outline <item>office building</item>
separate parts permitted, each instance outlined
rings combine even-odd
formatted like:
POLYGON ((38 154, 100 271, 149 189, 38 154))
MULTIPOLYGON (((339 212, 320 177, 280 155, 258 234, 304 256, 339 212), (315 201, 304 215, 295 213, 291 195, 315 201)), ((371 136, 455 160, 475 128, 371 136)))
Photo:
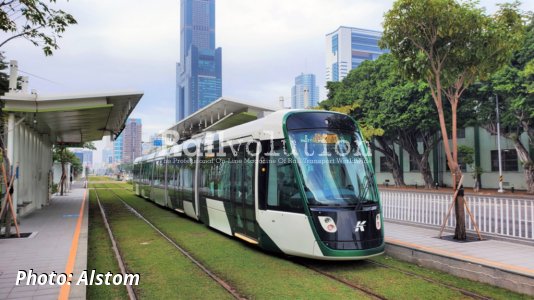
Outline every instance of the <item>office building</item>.
POLYGON ((176 67, 176 121, 180 121, 196 111, 222 96, 222 85, 221 48, 215 48, 215 0, 181 0, 181 7, 180 14, 181 18, 180 31, 180 61, 176 67))
POLYGON ((126 123, 126 126, 121 135, 123 136, 122 141, 123 144, 122 149, 122 163, 132 163, 134 159, 142 155, 142 123, 140 119, 129 118, 126 123))
POLYGON ((122 162, 123 148, 123 136, 121 133, 113 142, 113 163, 120 163, 122 162))
POLYGON ((379 48, 378 43, 383 33, 376 31, 342 26, 333 32, 326 35, 326 81, 340 81, 344 79, 351 70, 357 67, 365 60, 375 60, 382 54, 388 52, 379 48))
POLYGON ((316 84, 316 78, 314 74, 307 74, 301 73, 301 75, 295 77, 295 82, 292 88, 292 96, 291 107, 299 109, 315 107, 319 101, 319 88, 316 84))

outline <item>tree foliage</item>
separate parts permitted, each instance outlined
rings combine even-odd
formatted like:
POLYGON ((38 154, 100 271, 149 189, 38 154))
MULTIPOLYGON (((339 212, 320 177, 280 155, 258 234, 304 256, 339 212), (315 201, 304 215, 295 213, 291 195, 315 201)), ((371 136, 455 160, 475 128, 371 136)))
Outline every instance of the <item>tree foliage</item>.
POLYGON ((491 76, 486 80, 477 83, 468 91, 468 95, 477 103, 477 115, 479 123, 491 133, 496 134, 496 123, 495 96, 499 97, 500 123, 502 128, 501 135, 511 140, 514 144, 519 159, 523 165, 528 193, 534 193, 534 162, 528 151, 528 144, 524 144, 520 138, 522 134, 526 134, 530 142, 534 147, 534 45, 534 15, 530 19, 525 28, 524 40, 520 43, 521 48, 516 51, 509 63, 491 76))
POLYGON ((45 55, 52 55, 54 50, 58 49, 57 39, 61 37, 67 27, 77 23, 74 17, 70 14, 60 9, 56 9, 51 5, 56 3, 56 0, 51 0, 47 1, 41 0, 1 0, 0 5, 0 29, 9 36, 0 43, 0 48, 12 40, 18 38, 24 38, 36 46, 41 47, 45 55))
POLYGON ((393 142, 399 144, 417 160, 426 185, 432 187, 433 181, 428 162, 429 153, 436 143, 435 134, 439 127, 438 122, 432 117, 435 113, 426 83, 422 81, 413 82, 407 80, 402 77, 394 60, 390 54, 384 54, 374 61, 365 61, 357 68, 351 71, 342 82, 329 82, 329 99, 321 104, 325 107, 353 115, 359 122, 366 137, 375 139, 373 146, 377 150, 385 155, 389 165, 394 169, 398 163, 393 146, 393 142), (423 149, 419 148, 418 141, 423 141, 423 149))
MULTIPOLYGON (((396 59, 403 73, 414 80, 425 80, 430 88, 432 97, 437 108, 445 154, 453 177, 454 187, 459 183, 461 172, 458 166, 457 128, 457 114, 461 96, 476 78, 484 78, 508 62, 511 54, 517 48, 522 37, 522 17, 518 11, 519 2, 500 5, 500 9, 492 16, 486 14, 483 9, 476 7, 476 2, 470 0, 459 2, 455 0, 397 0, 392 9, 385 14, 384 32, 381 42, 382 46, 390 49, 392 54, 396 59), (449 101, 451 112, 451 125, 448 131, 443 101, 444 96, 449 101), (452 139, 452 148, 449 142, 449 132, 452 139)), ((455 238, 466 240, 463 196, 459 196, 456 200, 456 225, 455 238)))

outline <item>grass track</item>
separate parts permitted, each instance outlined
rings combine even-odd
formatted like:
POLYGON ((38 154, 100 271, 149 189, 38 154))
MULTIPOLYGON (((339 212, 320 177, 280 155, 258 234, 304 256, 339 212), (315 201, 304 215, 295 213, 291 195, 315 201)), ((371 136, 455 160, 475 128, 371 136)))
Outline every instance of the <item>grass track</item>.
POLYGON ((144 299, 232 299, 231 295, 195 266, 144 222, 135 216, 108 190, 98 191, 102 205, 104 205, 109 222, 124 260, 128 272, 140 273, 140 285, 133 288, 138 297, 144 299))
MULTIPOLYGON (((105 273, 109 271, 115 274, 121 272, 112 249, 111 241, 107 232, 96 201, 96 196, 94 191, 90 191, 89 196, 89 216, 88 253, 87 266, 88 270, 95 269, 97 273, 105 273)), ((87 287, 87 299, 127 299, 128 295, 125 287, 121 286, 91 285, 87 287)))
MULTIPOLYGON (((280 298, 284 299, 295 298, 302 299, 363 298, 367 295, 349 288, 291 261, 291 259, 277 257, 209 229, 204 225, 161 208, 154 204, 135 196, 130 190, 113 190, 130 205, 139 211, 149 220, 218 275, 237 288, 242 295, 255 299, 280 298)), ((322 262, 303 260, 315 267, 351 282, 368 287, 384 297, 391 299, 465 299, 466 296, 458 292, 394 270, 384 268, 364 261, 348 262, 322 262)), ((460 278, 441 272, 427 269, 384 256, 373 259, 378 262, 396 267, 492 298, 499 299, 519 299, 528 297, 513 293, 506 290, 460 278)), ((106 198, 110 197, 110 191, 99 190, 99 195, 106 193, 106 198)), ((158 259, 155 255, 151 258, 158 259)))
POLYGON ((258 299, 365 299, 367 295, 317 273, 309 269, 284 259, 253 249, 247 245, 211 230, 207 229, 204 225, 178 215, 168 210, 162 209, 138 197, 127 191, 115 190, 126 202, 141 212, 148 219, 179 244, 186 249, 211 270, 238 289, 239 293, 247 298, 258 299))
MULTIPOLYGON (((207 229, 202 225, 178 216, 170 211, 162 209, 151 203, 141 199, 127 191, 115 191, 126 201, 145 215, 150 220, 209 266, 217 269, 218 273, 236 283, 240 288, 247 285, 247 279, 235 274, 240 272, 234 264, 243 265, 249 264, 252 269, 255 265, 254 261, 261 262, 256 268, 271 270, 273 273, 265 275, 272 277, 276 277, 277 270, 283 270, 284 267, 297 269, 296 265, 289 260, 275 257, 271 255, 266 259, 263 258, 266 254, 255 248, 251 249, 242 243, 207 229), (219 247, 225 247, 236 256, 222 259, 216 252, 219 247), (199 236, 213 247, 207 249, 198 242, 199 236), (279 265, 273 266, 269 259, 275 262, 279 265), (218 241, 220 236, 227 241, 218 241), (226 267, 219 267, 222 263, 226 267), (251 262, 246 259, 250 257, 251 262)), ((407 275, 395 270, 388 269, 362 261, 350 262, 324 262, 320 263, 313 261, 316 266, 348 281, 368 287, 387 298, 400 299, 424 298, 445 299, 460 299, 466 297, 459 292, 439 285, 426 282, 422 279, 407 275)), ((424 276, 433 275, 435 279, 445 281, 455 286, 498 299, 522 298, 522 296, 502 289, 460 278, 444 273, 416 267, 419 273, 424 276)), ((383 256, 376 259, 379 262, 387 264, 391 262, 400 268, 409 270, 411 265, 383 256)), ((317 297, 317 295, 303 295, 294 287, 288 286, 281 290, 285 290, 285 296, 289 296, 292 289, 298 293, 290 297, 317 297)), ((257 291, 258 287, 251 287, 251 295, 258 297, 257 291)), ((276 286, 273 282, 268 285, 276 286)))

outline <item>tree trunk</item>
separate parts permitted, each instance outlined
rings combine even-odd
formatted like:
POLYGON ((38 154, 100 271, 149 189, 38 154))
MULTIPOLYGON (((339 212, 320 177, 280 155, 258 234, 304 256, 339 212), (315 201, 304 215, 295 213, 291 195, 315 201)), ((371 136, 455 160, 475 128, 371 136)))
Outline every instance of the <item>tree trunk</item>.
POLYGON ((65 149, 63 149, 62 148, 60 158, 61 156, 61 161, 62 173, 60 181, 60 196, 63 196, 64 194, 64 188, 66 176, 65 164, 64 157, 64 153, 65 149))
POLYGON ((527 189, 527 193, 530 194, 534 194, 534 165, 531 161, 531 163, 527 165, 524 165, 524 171, 527 189))
POLYGON ((395 161, 396 162, 391 162, 391 166, 393 178, 395 182, 395 186, 399 187, 400 186, 405 186, 402 169, 400 168, 399 163, 395 161))
POLYGON ((430 166, 428 160, 428 155, 422 155, 421 160, 420 158, 419 164, 420 172, 425 182, 425 188, 428 189, 432 189, 434 186, 434 181, 431 172, 430 166))
POLYGON ((456 199, 455 203, 456 223, 454 239, 459 240, 466 240, 466 233, 465 220, 464 197, 463 195, 459 195, 456 199))
POLYGON ((432 176, 430 167, 428 159, 430 151, 423 151, 423 155, 419 152, 417 140, 415 137, 411 136, 408 137, 404 136, 399 139, 400 143, 403 147, 410 155, 416 159, 418 167, 424 181, 425 188, 430 189, 434 187, 434 181, 432 176))
POLYGON ((513 136, 507 136, 514 141, 514 146, 517 152, 519 160, 522 162, 524 168, 524 172, 527 190, 527 193, 534 194, 534 163, 531 158, 527 150, 520 140, 518 134, 513 136))
POLYGON ((379 146, 374 146, 376 150, 380 152, 384 155, 391 170, 392 175, 395 182, 395 186, 405 186, 404 178, 403 175, 403 171, 399 163, 399 159, 397 154, 392 146, 394 145, 391 141, 387 141, 385 138, 379 137, 374 139, 378 142, 379 146))

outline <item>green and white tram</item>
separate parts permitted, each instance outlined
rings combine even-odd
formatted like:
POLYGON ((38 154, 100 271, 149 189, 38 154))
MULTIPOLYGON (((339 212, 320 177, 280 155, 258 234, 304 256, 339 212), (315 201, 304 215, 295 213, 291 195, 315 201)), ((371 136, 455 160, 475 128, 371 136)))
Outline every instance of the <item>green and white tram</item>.
POLYGON ((361 259, 380 254, 384 252, 384 233, 380 202, 373 171, 369 161, 368 149, 354 120, 346 115, 334 112, 303 110, 280 110, 272 113, 260 119, 221 131, 202 133, 191 139, 163 151, 136 159, 134 165, 134 189, 136 194, 186 215, 222 232, 259 246, 264 249, 296 256, 328 260, 346 260, 361 259))

